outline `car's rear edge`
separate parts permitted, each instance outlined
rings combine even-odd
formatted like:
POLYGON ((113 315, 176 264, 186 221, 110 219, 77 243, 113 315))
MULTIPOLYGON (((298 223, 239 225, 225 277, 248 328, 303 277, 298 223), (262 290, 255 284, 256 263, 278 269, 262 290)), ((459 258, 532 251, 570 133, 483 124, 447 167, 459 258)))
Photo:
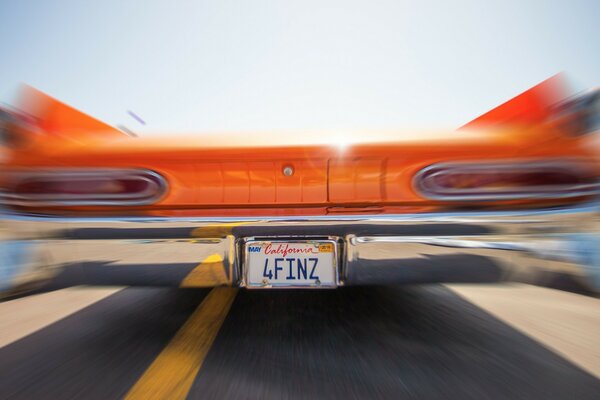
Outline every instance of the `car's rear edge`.
POLYGON ((248 148, 200 146, 196 148, 147 145, 133 138, 84 142, 39 137, 25 146, 17 141, 8 151, 0 181, 3 209, 0 213, 1 292, 29 287, 58 273, 69 284, 186 286, 191 287, 236 286, 256 288, 291 287, 315 288, 354 285, 454 282, 493 282, 511 280, 544 283, 553 276, 563 276, 596 292, 600 287, 599 172, 598 153, 583 136, 574 136, 545 125, 499 134, 495 132, 462 136, 440 144, 418 138, 391 144, 368 144, 343 147, 329 145, 248 148), (327 264, 327 280, 307 270, 309 262, 327 264))

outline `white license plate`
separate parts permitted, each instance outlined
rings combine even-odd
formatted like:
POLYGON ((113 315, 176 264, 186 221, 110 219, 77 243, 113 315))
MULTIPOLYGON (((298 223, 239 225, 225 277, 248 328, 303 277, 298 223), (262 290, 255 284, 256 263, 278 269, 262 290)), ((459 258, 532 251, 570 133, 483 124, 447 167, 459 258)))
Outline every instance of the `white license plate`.
POLYGON ((333 287, 337 286, 336 254, 337 250, 335 240, 321 240, 309 241, 250 241, 245 244, 245 252, 246 256, 245 270, 246 286, 251 287, 333 287))

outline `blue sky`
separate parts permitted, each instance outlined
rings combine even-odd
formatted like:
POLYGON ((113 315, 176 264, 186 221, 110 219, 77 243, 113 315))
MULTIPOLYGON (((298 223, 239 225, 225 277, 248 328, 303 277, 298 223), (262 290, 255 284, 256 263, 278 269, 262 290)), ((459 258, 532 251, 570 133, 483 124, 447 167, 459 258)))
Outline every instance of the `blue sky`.
POLYGON ((149 135, 164 131, 200 132, 205 131, 312 129, 395 129, 456 127, 559 71, 566 71, 577 90, 600 85, 600 1, 315 1, 311 0, 291 1, 146 1, 117 0, 90 1, 56 0, 52 1, 0 0, 0 101, 11 102, 19 82, 28 83, 111 124, 125 124, 138 133, 149 135), (126 113, 131 109, 148 123, 145 127, 126 113))

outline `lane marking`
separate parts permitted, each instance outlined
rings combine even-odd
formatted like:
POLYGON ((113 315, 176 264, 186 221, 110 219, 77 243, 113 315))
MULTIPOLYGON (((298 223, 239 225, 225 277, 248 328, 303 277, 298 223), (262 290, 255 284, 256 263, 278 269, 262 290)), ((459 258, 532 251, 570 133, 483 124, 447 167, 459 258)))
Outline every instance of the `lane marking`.
POLYGON ((126 395, 125 399, 185 399, 222 325, 237 294, 237 288, 221 287, 212 289, 202 302, 141 377, 126 395))
POLYGON ((233 228, 240 226, 249 224, 252 222, 233 222, 231 223, 225 223, 210 225, 199 227, 195 229, 191 232, 191 237, 202 238, 206 238, 225 237, 232 234, 233 228))
POLYGON ((112 288, 96 288, 84 286, 78 286, 29 296, 7 301, 0 303, 0 348, 8 345, 24 337, 34 333, 46 327, 83 310, 91 305, 112 295, 123 289, 122 287, 112 288))
POLYGON ((181 282, 180 287, 211 287, 229 284, 229 280, 227 276, 222 256, 218 254, 212 254, 205 259, 200 263, 191 271, 188 274, 181 282))

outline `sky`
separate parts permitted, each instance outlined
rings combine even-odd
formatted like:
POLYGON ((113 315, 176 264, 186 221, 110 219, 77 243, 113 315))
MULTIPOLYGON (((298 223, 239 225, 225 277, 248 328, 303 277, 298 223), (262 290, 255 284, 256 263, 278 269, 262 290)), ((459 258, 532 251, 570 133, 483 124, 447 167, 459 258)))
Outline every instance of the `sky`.
POLYGON ((75 0, 29 1, 0 0, 0 102, 13 103, 19 83, 27 83, 108 123, 126 126, 141 135, 167 134, 171 132, 280 131, 292 130, 453 129, 556 73, 565 71, 576 91, 600 85, 600 1, 467 1, 337 0, 237 1, 75 0), (145 126, 127 113, 129 109, 144 120, 145 126))

